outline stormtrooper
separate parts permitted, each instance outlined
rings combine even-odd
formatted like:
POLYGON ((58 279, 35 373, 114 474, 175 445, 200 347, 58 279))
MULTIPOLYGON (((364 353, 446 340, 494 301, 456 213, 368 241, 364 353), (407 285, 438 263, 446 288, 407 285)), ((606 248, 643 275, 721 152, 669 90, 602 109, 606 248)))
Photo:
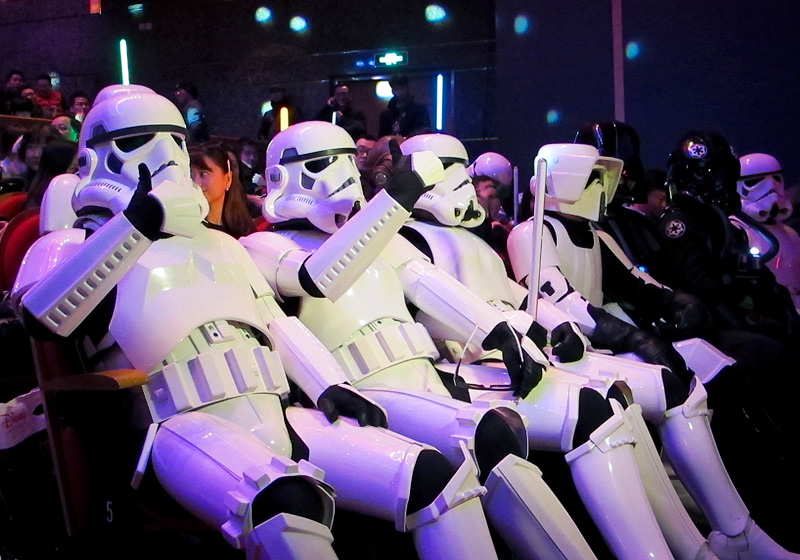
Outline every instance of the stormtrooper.
MULTIPOLYGON (((510 402, 494 398, 471 401, 456 376, 444 374, 433 365, 440 356, 430 335, 435 331, 475 352, 498 350, 507 371, 462 363, 461 369, 491 370, 512 381, 508 397, 538 395, 538 406, 531 406, 526 416, 540 446, 570 452, 567 457, 581 496, 590 506, 611 549, 620 558, 673 558, 648 502, 636 465, 632 420, 597 391, 566 382, 551 374, 546 357, 527 336, 517 334, 506 316, 436 266, 401 236, 395 236, 368 268, 345 289, 332 293, 323 282, 297 283, 297 270, 345 226, 332 219, 335 214, 349 215, 350 209, 363 204, 354 163, 352 140, 325 123, 308 122, 289 128, 275 137, 267 149, 268 194, 263 208, 274 229, 240 239, 285 305, 316 334, 344 368, 353 386, 388 410, 389 428, 432 445, 448 456, 460 440, 473 452, 488 492, 484 500, 489 519, 515 553, 524 558, 592 557, 590 551, 533 466, 524 461, 530 437, 510 402), (418 322, 424 316, 431 332, 418 322)), ((474 199, 454 211, 467 220, 477 220, 484 215, 474 199)), ((461 160, 441 158, 443 165, 460 169, 459 186, 471 187, 461 160)), ((689 558, 715 558, 701 538, 689 558)), ((417 203, 430 209, 430 193, 424 193, 417 203)), ((348 265, 343 258, 341 265, 345 273, 348 265)))
MULTIPOLYGON (((164 490, 197 518, 218 529, 227 541, 253 559, 335 558, 330 530, 335 498, 339 506, 394 522, 397 529, 412 532, 420 558, 497 558, 479 498, 483 491, 472 459, 448 460, 435 449, 385 430, 386 416, 380 406, 355 391, 335 359, 303 325, 282 313, 271 289, 242 246, 230 237, 203 225, 208 207, 201 190, 190 181, 185 124, 175 105, 146 88, 114 86, 101 92, 83 124, 72 205, 78 218, 74 227, 56 229, 40 238, 29 250, 12 292, 19 314, 30 328, 77 339, 86 361, 97 369, 136 368, 148 374, 140 395, 152 421, 133 481, 138 484, 149 462, 164 490), (319 410, 286 405, 290 379, 319 410)), ((366 246, 369 238, 380 239, 385 221, 368 224, 353 219, 351 229, 331 238, 334 246, 349 234, 366 246)), ((417 173, 408 172, 403 190, 421 192, 423 181, 417 173)), ((320 257, 329 260, 329 249, 321 247, 320 257)), ((308 259, 307 267, 317 266, 318 258, 308 259)), ((62 178, 62 191, 72 178, 62 178)))
MULTIPOLYGON (((633 266, 610 237, 592 224, 601 217, 617 186, 622 172, 623 160, 601 156, 594 146, 578 144, 551 144, 541 148, 536 159, 543 158, 547 163, 545 206, 549 211, 545 216, 538 295, 564 312, 579 326, 594 348, 606 349, 618 354, 631 353, 646 362, 663 366, 645 374, 619 361, 619 374, 631 389, 634 402, 641 403, 646 418, 657 426, 671 463, 714 529, 707 540, 719 558, 794 558, 761 530, 753 521, 722 465, 709 426, 704 385, 687 368, 680 354, 669 344, 635 326, 620 307, 607 304, 603 294, 609 281, 617 282, 615 287, 638 295, 650 317, 670 324, 674 335, 694 326, 696 300, 669 290, 633 266), (708 451, 701 456, 689 451, 701 448, 708 451)), ((534 223, 530 220, 515 228, 509 238, 509 253, 517 281, 526 283, 531 270, 534 223)), ((576 367, 576 373, 587 373, 576 367)))
MULTIPOLYGON (((739 158, 741 169, 737 189, 742 201, 742 212, 763 226, 767 233, 747 228, 747 232, 752 254, 758 253, 761 259, 774 274, 778 282, 788 288, 795 306, 800 309, 800 235, 792 228, 783 223, 792 213, 792 205, 785 195, 782 167, 778 160, 769 154, 759 153, 752 153, 739 158), (773 257, 767 260, 766 256, 774 253, 773 257)), ((734 218, 736 225, 746 226, 740 219, 734 218)))

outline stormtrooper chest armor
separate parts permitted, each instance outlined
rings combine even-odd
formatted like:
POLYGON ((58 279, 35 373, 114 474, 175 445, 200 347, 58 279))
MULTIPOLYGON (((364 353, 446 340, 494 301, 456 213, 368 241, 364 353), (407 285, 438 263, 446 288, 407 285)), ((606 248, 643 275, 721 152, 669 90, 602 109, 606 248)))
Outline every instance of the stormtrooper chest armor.
POLYGON ((487 302, 503 302, 513 307, 514 297, 510 290, 504 263, 497 253, 485 242, 476 235, 460 227, 447 227, 413 220, 405 226, 418 232, 425 240, 431 253, 434 264, 450 274, 487 302))
POLYGON ((544 254, 542 260, 543 266, 548 262, 557 261, 559 268, 574 289, 593 305, 600 307, 603 303, 602 278, 602 261, 599 240, 595 231, 591 230, 591 243, 589 247, 579 246, 574 242, 565 226, 558 220, 549 216, 544 219, 552 229, 552 233, 548 227, 544 227, 544 235, 552 239, 552 243, 543 242, 543 251, 555 251, 555 255, 544 254), (555 239, 551 238, 554 232, 555 239))
POLYGON ((232 238, 218 232, 203 230, 193 239, 174 237, 153 243, 118 285, 116 303, 110 326, 110 334, 133 366, 149 374, 150 381, 144 389, 154 419, 160 421, 180 412, 245 393, 256 392, 284 393, 288 387, 282 367, 276 354, 255 339, 254 332, 259 329, 267 337, 266 325, 275 317, 270 288, 239 244, 232 238))

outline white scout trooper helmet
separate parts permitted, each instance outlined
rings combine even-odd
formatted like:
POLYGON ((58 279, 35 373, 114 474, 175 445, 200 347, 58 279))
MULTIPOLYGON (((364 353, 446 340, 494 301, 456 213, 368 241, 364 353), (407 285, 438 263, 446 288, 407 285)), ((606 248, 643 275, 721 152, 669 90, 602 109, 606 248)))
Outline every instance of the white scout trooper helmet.
MULTIPOLYGON (((623 161, 617 158, 600 156, 596 147, 582 144, 548 144, 540 148, 534 163, 534 169, 540 158, 544 158, 547 163, 545 205, 546 209, 591 220, 597 220, 605 214, 606 207, 615 194, 623 170, 623 161)), ((535 196, 536 175, 530 181, 531 190, 535 196)))
POLYGON ((264 217, 270 222, 276 223, 294 219, 306 219, 322 231, 334 233, 357 211, 366 203, 360 183, 360 174, 355 164, 356 146, 350 135, 342 127, 321 121, 308 121, 293 125, 276 135, 268 145, 266 157, 267 194, 263 206, 264 217))
POLYGON ((471 178, 467 171, 468 156, 465 148, 459 140, 446 134, 423 134, 408 138, 400 146, 404 155, 427 150, 433 152, 441 161, 445 171, 445 179, 435 184, 433 188, 422 195, 414 205, 414 212, 432 216, 438 222, 444 225, 471 228, 479 225, 485 220, 485 211, 479 203, 471 178))
POLYGON ((98 94, 96 103, 86 116, 81 128, 78 159, 80 180, 76 188, 72 203, 74 211, 95 207, 109 209, 115 214, 126 208, 139 181, 139 164, 146 164, 152 175, 154 185, 164 180, 185 181, 190 175, 185 123, 179 110, 166 98, 143 86, 129 86, 113 85, 105 88, 98 94))
POLYGON ((739 158, 741 168, 740 177, 737 182, 737 189, 742 201, 742 210, 758 222, 782 222, 792 214, 792 205, 785 195, 784 179, 781 166, 777 159, 770 155, 762 153, 753 153, 739 158))
POLYGON ((513 168, 509 160, 501 154, 493 152, 487 152, 482 154, 472 163, 467 167, 467 171, 470 177, 487 176, 498 184, 507 186, 512 184, 513 178, 513 168))

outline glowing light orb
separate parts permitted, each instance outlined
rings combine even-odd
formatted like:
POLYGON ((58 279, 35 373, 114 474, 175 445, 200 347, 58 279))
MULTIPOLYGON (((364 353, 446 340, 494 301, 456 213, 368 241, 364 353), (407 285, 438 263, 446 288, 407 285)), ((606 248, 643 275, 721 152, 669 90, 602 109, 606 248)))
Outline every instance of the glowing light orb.
POLYGON ((561 117, 560 114, 557 110, 552 109, 547 112, 546 117, 546 122, 551 125, 556 124, 560 121, 561 117))
POLYGON ((627 44, 625 48, 625 55, 628 60, 632 60, 638 58, 641 52, 640 45, 636 42, 632 41, 627 44))
POLYGON ((262 24, 270 22, 272 18, 272 13, 270 9, 263 6, 256 9, 255 14, 255 21, 262 24))
POLYGON ((426 7, 425 12, 425 16, 427 21, 431 23, 439 23, 444 21, 447 17, 447 13, 445 9, 441 6, 436 4, 431 4, 426 7))
POLYGON ((524 15, 519 15, 515 17, 513 25, 514 31, 517 35, 522 35, 528 32, 530 28, 530 22, 528 17, 524 15))
POLYGON ((306 31, 308 28, 308 22, 304 17, 300 16, 294 16, 290 21, 289 26, 292 31, 299 33, 306 31))

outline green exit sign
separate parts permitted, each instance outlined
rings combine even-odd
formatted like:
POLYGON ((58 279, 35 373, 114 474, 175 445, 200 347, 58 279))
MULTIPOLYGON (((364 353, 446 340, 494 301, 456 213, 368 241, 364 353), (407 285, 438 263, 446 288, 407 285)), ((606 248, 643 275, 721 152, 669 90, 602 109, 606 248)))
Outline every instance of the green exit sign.
POLYGON ((407 52, 390 51, 388 52, 377 54, 374 58, 376 67, 391 67, 405 65, 408 63, 408 57, 407 52))

